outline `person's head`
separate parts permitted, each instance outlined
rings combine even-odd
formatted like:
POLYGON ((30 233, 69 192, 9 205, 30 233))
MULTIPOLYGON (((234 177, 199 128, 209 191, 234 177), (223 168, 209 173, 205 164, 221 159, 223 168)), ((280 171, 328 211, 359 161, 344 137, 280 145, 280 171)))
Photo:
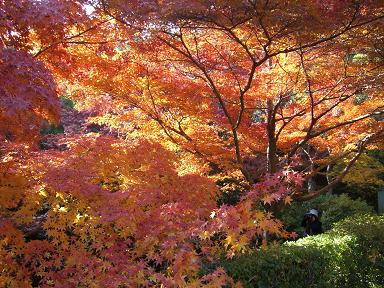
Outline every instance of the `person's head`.
POLYGON ((319 215, 318 211, 315 209, 310 209, 308 213, 306 213, 305 217, 306 215, 307 219, 313 222, 314 220, 315 222, 317 218, 318 220, 318 215, 319 215))
POLYGON ((318 211, 315 209, 309 209, 311 210, 307 213, 310 214, 311 214, 317 217, 319 216, 318 211))

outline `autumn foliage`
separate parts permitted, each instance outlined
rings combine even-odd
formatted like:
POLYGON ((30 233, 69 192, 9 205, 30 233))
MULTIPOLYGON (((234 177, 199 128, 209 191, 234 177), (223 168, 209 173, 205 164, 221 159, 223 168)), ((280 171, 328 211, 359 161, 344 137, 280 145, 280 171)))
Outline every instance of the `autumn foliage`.
POLYGON ((248 251, 251 243, 258 248, 293 237, 272 214, 283 205, 312 198, 327 192, 343 179, 367 149, 383 149, 383 30, 384 8, 380 0, 350 1, 253 1, 207 0, 195 1, 45 0, 0 0, 0 286, 10 287, 220 287, 226 284, 237 286, 221 268, 206 276, 199 275, 201 264, 224 253, 229 257, 248 251), (231 180, 236 189, 243 191, 237 202, 222 204, 220 197, 224 190, 216 185, 223 178, 231 180), (41 129, 68 122, 63 135, 42 136, 41 129), (77 112, 70 111, 61 104, 59 95, 74 100, 77 112), (336 164, 343 169, 331 172, 336 164), (52 144, 43 147, 42 140, 52 144), (96 132, 86 127, 99 127, 96 132))

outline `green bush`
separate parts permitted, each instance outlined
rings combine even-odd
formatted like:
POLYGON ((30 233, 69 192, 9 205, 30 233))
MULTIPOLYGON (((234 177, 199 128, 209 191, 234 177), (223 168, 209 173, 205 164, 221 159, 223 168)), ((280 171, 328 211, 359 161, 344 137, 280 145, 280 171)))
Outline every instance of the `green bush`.
POLYGON ((322 221, 324 230, 328 230, 332 228, 334 224, 348 217, 357 215, 362 214, 373 213, 374 211, 373 207, 369 206, 365 201, 359 199, 355 200, 351 199, 348 195, 342 194, 343 195, 332 197, 329 199, 328 203, 321 203, 324 205, 320 205, 323 212, 321 220, 322 221))
POLYGON ((331 229, 334 224, 350 216, 368 213, 373 213, 373 207, 369 206, 365 201, 352 199, 347 195, 343 194, 339 196, 335 195, 322 195, 311 200, 299 203, 296 202, 282 210, 279 214, 275 215, 284 223, 285 228, 289 231, 294 231, 303 236, 303 229, 300 225, 304 214, 313 208, 322 212, 321 221, 322 222, 324 231, 331 229))
POLYGON ((348 276, 345 282, 341 278, 339 283, 345 287, 349 284, 352 287, 384 287, 384 216, 370 215, 362 215, 358 217, 350 217, 345 220, 335 224, 333 229, 329 233, 331 237, 340 236, 346 237, 347 236, 352 238, 354 242, 350 246, 353 251, 344 257, 344 261, 348 264, 348 276), (361 286, 357 286, 360 282, 361 286))
POLYGON ((44 135, 53 134, 51 135, 56 135, 64 133, 64 126, 60 123, 59 125, 49 124, 44 128, 41 130, 41 134, 44 135))
POLYGON ((341 288, 384 287, 384 216, 368 214, 349 218, 335 225, 333 229, 326 233, 320 235, 303 238, 297 241, 286 242, 283 246, 269 248, 267 251, 256 250, 249 254, 240 256, 230 260, 223 257, 214 264, 204 266, 207 272, 218 266, 222 266, 234 280, 242 282, 244 287, 272 288, 283 288, 308 287, 329 288, 337 287, 341 288))
POLYGON ((74 101, 69 98, 65 96, 60 96, 60 99, 64 107, 73 108, 74 108, 75 104, 74 101))

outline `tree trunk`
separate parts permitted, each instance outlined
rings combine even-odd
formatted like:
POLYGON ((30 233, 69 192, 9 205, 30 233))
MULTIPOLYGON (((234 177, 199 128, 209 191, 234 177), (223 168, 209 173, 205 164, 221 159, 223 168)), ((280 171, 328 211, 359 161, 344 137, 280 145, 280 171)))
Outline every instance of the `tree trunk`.
POLYGON ((277 144, 275 132, 276 126, 275 113, 274 106, 272 100, 268 100, 267 105, 268 110, 267 129, 268 140, 267 157, 267 172, 270 173, 276 173, 277 171, 277 166, 278 162, 277 155, 277 144))
MULTIPOLYGON (((326 173, 326 177, 328 185, 332 182, 332 180, 330 174, 330 173, 332 169, 332 165, 327 165, 326 173)), ((333 187, 330 187, 329 191, 327 193, 328 195, 332 195, 333 193, 333 187)))

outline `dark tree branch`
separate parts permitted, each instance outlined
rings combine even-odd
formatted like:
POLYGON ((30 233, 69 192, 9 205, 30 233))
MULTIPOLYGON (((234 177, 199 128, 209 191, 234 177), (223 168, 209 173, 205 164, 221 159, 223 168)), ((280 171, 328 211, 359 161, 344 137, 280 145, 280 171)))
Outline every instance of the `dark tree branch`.
POLYGON ((296 201, 305 201, 313 198, 319 195, 327 193, 328 191, 340 182, 341 182, 353 166, 364 151, 365 147, 371 142, 376 139, 382 134, 384 130, 382 130, 378 132, 379 133, 369 135, 367 136, 363 139, 357 144, 358 148, 355 154, 343 170, 341 174, 340 174, 332 181, 327 185, 318 190, 305 194, 294 194, 293 197, 296 201))

